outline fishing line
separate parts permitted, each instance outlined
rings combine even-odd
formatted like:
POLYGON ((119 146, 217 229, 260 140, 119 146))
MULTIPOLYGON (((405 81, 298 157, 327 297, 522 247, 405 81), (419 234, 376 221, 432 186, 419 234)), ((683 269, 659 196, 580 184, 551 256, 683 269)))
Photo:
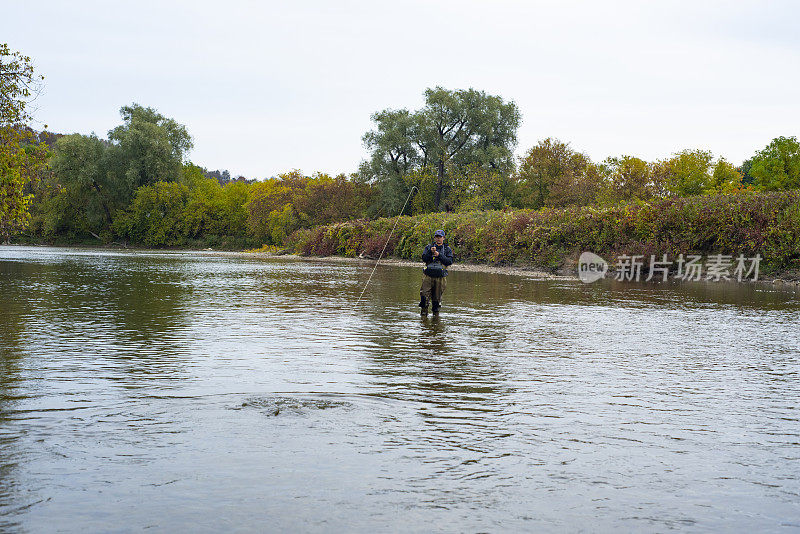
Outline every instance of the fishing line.
POLYGON ((412 186, 409 192, 409 194, 403 206, 397 216, 396 220, 392 229, 390 233, 375 265, 356 303, 358 305, 363 296, 380 261, 387 247, 393 233, 399 221, 399 218, 402 214, 411 196, 415 189, 418 191, 417 186, 412 186))

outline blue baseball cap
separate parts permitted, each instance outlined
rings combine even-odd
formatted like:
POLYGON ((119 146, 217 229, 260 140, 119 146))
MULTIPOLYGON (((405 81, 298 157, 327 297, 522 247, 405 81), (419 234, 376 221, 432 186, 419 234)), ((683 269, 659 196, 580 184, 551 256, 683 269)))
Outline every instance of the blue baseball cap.
POLYGON ((445 234, 443 230, 439 229, 440 230, 436 230, 434 236, 438 236, 445 237, 445 234))

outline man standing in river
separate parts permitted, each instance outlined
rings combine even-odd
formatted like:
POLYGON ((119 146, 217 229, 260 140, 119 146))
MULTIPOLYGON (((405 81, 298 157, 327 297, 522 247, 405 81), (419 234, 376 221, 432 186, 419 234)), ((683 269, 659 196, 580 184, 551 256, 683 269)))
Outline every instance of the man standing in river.
POLYGON ((423 270, 423 279, 420 293, 421 297, 420 306, 422 315, 426 315, 428 311, 428 302, 432 302, 432 310, 434 314, 438 313, 441 305, 441 298, 446 286, 447 267, 453 263, 452 249, 444 242, 445 235, 442 229, 435 231, 433 242, 426 246, 422 254, 422 259, 426 266, 423 270))

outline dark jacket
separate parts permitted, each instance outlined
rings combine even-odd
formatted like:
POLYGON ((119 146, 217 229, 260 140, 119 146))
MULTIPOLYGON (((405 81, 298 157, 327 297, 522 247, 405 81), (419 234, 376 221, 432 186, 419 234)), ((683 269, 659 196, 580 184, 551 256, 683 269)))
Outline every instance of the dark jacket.
MULTIPOLYGON (((426 246, 422 254, 422 260, 427 265, 436 261, 440 262, 444 267, 451 265, 453 262, 453 256, 452 251, 446 242, 441 246, 436 246, 435 243, 436 242, 426 245, 426 246), (434 257, 431 249, 435 245, 439 253, 439 257, 434 257)), ((447 273, 445 269, 444 273, 445 277, 447 273)))

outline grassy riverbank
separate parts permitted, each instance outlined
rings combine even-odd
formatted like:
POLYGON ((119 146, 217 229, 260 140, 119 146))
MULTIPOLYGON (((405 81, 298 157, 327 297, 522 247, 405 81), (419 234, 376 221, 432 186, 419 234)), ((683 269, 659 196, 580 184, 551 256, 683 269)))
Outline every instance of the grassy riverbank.
POLYGON ((800 191, 770 192, 666 199, 645 203, 632 203, 610 207, 578 207, 562 209, 444 213, 435 213, 412 217, 353 221, 297 231, 287 238, 287 250, 306 255, 355 257, 361 255, 378 257, 395 223, 397 227, 389 240, 385 255, 403 259, 415 259, 436 228, 444 228, 458 261, 510 266, 526 266, 555 272, 572 266, 581 252, 589 250, 611 259, 622 254, 658 255, 701 254, 762 255, 761 270, 766 273, 796 271, 800 266, 800 191))

